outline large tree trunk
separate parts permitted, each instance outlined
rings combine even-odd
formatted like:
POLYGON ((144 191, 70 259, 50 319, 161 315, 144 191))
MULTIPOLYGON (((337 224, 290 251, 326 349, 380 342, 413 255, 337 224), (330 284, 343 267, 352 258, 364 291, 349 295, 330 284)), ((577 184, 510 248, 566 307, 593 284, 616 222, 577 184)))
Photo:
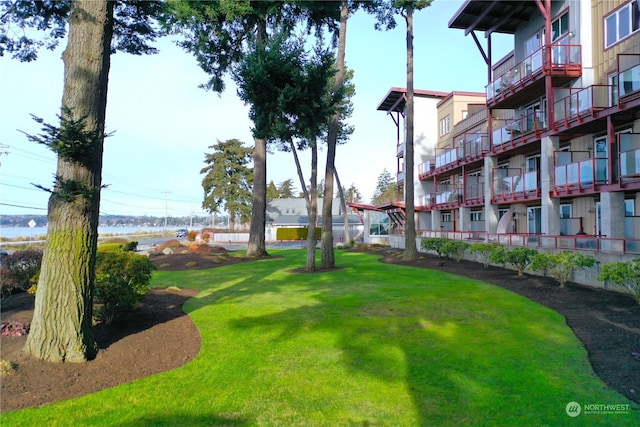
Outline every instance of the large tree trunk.
POLYGON ((414 198, 414 94, 413 47, 413 11, 411 7, 407 7, 406 21, 407 29, 406 35, 407 57, 407 102, 406 125, 405 150, 405 207, 406 211, 405 230, 405 248, 403 256, 404 260, 411 261, 417 259, 414 198))
MULTIPOLYGON (((335 169, 335 157, 340 116, 336 114, 330 119, 327 141, 327 158, 325 176, 322 215, 322 234, 321 239, 322 243, 321 260, 322 268, 330 269, 335 267, 335 261, 333 243, 332 205, 333 201, 333 188, 335 169)), ((347 0, 343 0, 340 17, 340 24, 338 46, 338 52, 336 65, 337 71, 334 84, 334 94, 342 86, 345 74, 345 55, 347 24, 349 11, 347 0)))
POLYGON ((255 145, 253 153, 254 168, 253 197, 251 220, 247 252, 247 256, 253 256, 258 257, 267 256, 265 241, 266 211, 266 181, 267 177, 266 140, 262 139, 254 139, 255 145))
POLYGON ((48 206, 48 233, 36 295, 34 315, 24 351, 37 358, 57 362, 84 362, 95 357, 97 349, 92 330, 92 298, 97 240, 102 162, 111 38, 113 29, 113 2, 93 0, 81 0, 72 2, 69 24, 68 43, 63 55, 64 67, 64 88, 62 102, 62 121, 86 118, 85 132, 92 132, 95 136, 91 147, 83 152, 87 157, 81 161, 59 156, 56 181, 48 206))
POLYGON ((315 252, 317 241, 316 235, 317 213, 317 163, 318 153, 316 140, 311 145, 311 166, 310 189, 307 190, 301 165, 297 154, 297 150, 293 141, 290 141, 290 146, 296 166, 297 172, 301 185, 305 200, 308 218, 307 253, 305 271, 310 272, 314 272, 316 267, 315 262, 315 252))

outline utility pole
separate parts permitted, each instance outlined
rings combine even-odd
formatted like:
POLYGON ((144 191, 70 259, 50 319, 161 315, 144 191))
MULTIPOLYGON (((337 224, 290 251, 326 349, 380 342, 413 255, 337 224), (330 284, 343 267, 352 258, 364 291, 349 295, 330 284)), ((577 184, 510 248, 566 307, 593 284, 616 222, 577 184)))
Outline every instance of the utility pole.
POLYGON ((164 231, 166 234, 167 230, 168 210, 168 194, 171 193, 167 190, 166 190, 161 193, 165 194, 165 216, 164 231))

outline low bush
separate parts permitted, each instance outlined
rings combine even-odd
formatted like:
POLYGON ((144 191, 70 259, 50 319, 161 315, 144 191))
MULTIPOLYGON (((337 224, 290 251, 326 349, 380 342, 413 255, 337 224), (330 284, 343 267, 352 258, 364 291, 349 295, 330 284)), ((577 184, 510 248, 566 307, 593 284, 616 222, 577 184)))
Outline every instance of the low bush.
POLYGON ((566 283, 571 277, 576 270, 593 267, 599 263, 593 256, 584 254, 579 252, 565 251, 554 253, 536 253, 533 257, 530 265, 530 269, 540 271, 544 271, 544 274, 554 278, 560 285, 560 287, 564 287, 566 283))
POLYGON ((474 243, 470 245, 469 249, 471 253, 478 254, 482 263, 485 269, 489 267, 490 261, 490 256, 500 245, 496 243, 474 243))
POLYGON ((608 281, 629 291, 639 305, 640 303, 640 258, 638 258, 633 260, 624 262, 616 262, 604 264, 601 269, 598 279, 602 281, 608 281))
POLYGON ((470 247, 469 243, 459 240, 448 240, 441 245, 441 251, 445 254, 447 258, 451 258, 455 259, 458 264, 463 256, 465 251, 470 247))
POLYGON ((191 267, 195 267, 197 266, 197 262, 193 261, 189 261, 191 262, 187 262, 185 266, 189 268, 191 267))
POLYGON ((441 258, 447 258, 446 254, 443 250, 443 245, 451 239, 443 238, 426 238, 421 240, 421 248, 426 251, 435 252, 441 258))
POLYGON ((198 232, 194 230, 187 232, 187 240, 190 242, 194 242, 196 239, 198 232))
POLYGON ((108 324, 112 323, 116 318, 123 317, 133 312, 140 300, 145 296, 148 291, 152 272, 155 268, 154 264, 147 257, 131 252, 117 251, 119 252, 98 252, 96 262, 96 269, 94 299, 95 304, 94 311, 96 319, 108 324))
POLYGON ((23 251, 18 251, 3 257, 0 275, 0 296, 4 297, 13 293, 26 291, 31 285, 31 280, 39 273, 41 266, 43 253, 39 250, 32 249, 28 249, 23 251))
POLYGON ((519 276, 523 276, 526 269, 528 268, 532 261, 534 256, 538 253, 536 250, 526 247, 521 247, 510 249, 500 245, 490 254, 489 261, 502 265, 507 264, 512 265, 517 271, 519 276))

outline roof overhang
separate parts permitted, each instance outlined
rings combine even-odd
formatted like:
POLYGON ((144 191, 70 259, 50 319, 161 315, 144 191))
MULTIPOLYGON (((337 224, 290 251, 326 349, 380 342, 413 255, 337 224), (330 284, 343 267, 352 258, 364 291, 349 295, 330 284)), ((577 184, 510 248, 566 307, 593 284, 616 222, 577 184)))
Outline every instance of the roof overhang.
POLYGON ((481 31, 489 35, 493 33, 514 34, 517 28, 530 20, 532 14, 539 10, 537 2, 533 1, 475 0, 467 0, 449 21, 448 27, 454 29, 461 29, 465 30, 465 35, 473 31, 481 31))
MULTIPOLYGON (((392 87, 376 109, 379 111, 403 113, 406 102, 406 89, 404 88, 392 87)), ((414 89, 414 96, 421 97, 428 97, 436 99, 440 99, 445 98, 448 94, 447 92, 443 92, 414 89)))

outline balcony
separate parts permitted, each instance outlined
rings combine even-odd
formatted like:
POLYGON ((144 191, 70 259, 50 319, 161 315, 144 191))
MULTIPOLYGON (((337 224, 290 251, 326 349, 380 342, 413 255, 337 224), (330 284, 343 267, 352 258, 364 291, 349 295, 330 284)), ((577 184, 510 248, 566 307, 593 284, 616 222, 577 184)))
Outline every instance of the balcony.
POLYGON ((429 194, 426 195, 418 197, 415 202, 415 209, 418 211, 428 211, 432 210, 435 203, 435 199, 434 199, 433 195, 429 194))
POLYGON ((397 172, 397 184, 404 183, 405 179, 405 173, 403 172, 397 172))
POLYGON ((452 208, 456 208, 462 205, 463 199, 463 193, 460 187, 455 185, 442 185, 440 191, 437 191, 433 196, 435 200, 434 207, 439 209, 452 208))
POLYGON ((612 86, 608 85, 594 85, 586 88, 579 88, 559 89, 556 93, 556 99, 559 99, 554 104, 554 126, 556 130, 572 129, 600 118, 598 113, 612 106, 612 86))
POLYGON ((491 152, 497 154, 517 148, 539 140, 543 131, 547 129, 544 112, 537 110, 519 118, 507 120, 499 120, 495 121, 503 125, 493 129, 491 137, 491 152))
POLYGON ((418 172, 419 178, 420 180, 424 180, 432 176, 433 176, 433 172, 435 168, 435 164, 433 160, 429 160, 425 162, 418 165, 418 172))
POLYGON ((604 185, 608 183, 607 158, 587 158, 591 153, 584 151, 572 151, 568 152, 554 152, 554 196, 559 196, 589 193, 595 192, 598 185, 604 185), (578 159, 586 158, 582 160, 578 159))
POLYGON ((396 157, 400 158, 404 157, 405 149, 405 143, 399 143, 397 146, 397 152, 396 157))
POLYGON ((484 183, 481 176, 467 176, 464 191, 464 206, 480 206, 484 205, 485 194, 484 191, 484 183))
POLYGON ((622 185, 625 186, 632 182, 640 183, 640 134, 636 133, 626 133, 618 135, 618 142, 619 152, 618 161, 619 169, 618 173, 622 185))
POLYGON ((618 57, 618 70, 620 70, 618 76, 618 94, 621 102, 624 103, 636 98, 640 98, 640 54, 620 54, 618 57))
POLYGON ((513 174, 521 171, 518 169, 499 169, 497 168, 493 170, 493 180, 492 203, 506 203, 517 202, 527 200, 540 199, 539 171, 533 171, 522 174, 513 174), (507 176, 501 176, 505 174, 506 172, 507 176))
POLYGON ((525 103, 529 100, 544 94, 545 88, 543 76, 551 75, 553 86, 558 87, 580 76, 582 68, 581 59, 581 45, 557 44, 543 47, 503 74, 490 83, 486 88, 488 107, 505 109, 514 108, 525 103))
POLYGON ((481 159, 490 151, 489 134, 473 133, 465 133, 460 143, 461 143, 463 154, 462 164, 468 164, 481 159))

